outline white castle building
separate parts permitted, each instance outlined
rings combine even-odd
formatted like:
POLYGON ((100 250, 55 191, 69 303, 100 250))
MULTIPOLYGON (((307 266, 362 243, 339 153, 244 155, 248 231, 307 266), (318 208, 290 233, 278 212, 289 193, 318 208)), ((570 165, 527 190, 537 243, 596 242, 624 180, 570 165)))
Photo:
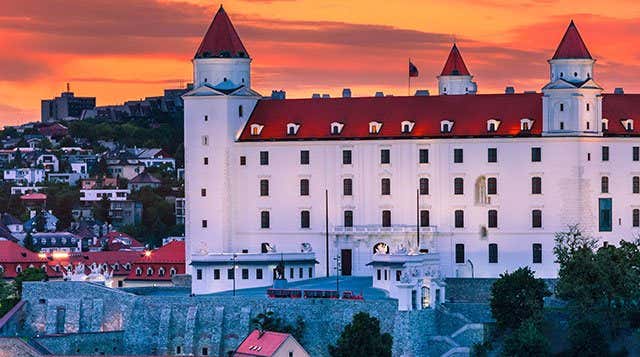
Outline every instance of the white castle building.
MULTIPOLYGON (((195 88, 185 95, 186 256, 195 294, 229 289, 227 270, 219 273, 219 264, 228 265, 234 254, 246 254, 247 268, 254 261, 275 260, 258 257, 271 250, 294 256, 304 278, 336 274, 336 256, 341 258, 340 274, 372 276, 372 254, 403 249, 437 255, 442 277, 492 277, 528 265, 541 277, 556 277, 558 268, 553 255, 554 234, 576 224, 606 245, 634 237, 640 230, 640 141, 633 121, 640 116, 640 94, 606 94, 595 80, 594 61, 572 21, 550 62, 550 80, 540 93, 508 94, 476 94, 477 87, 455 44, 438 79, 439 96, 279 99, 264 98, 251 88, 251 58, 224 10, 220 7, 193 60, 195 88)), ((248 280, 256 279, 255 272, 248 268, 248 280)))

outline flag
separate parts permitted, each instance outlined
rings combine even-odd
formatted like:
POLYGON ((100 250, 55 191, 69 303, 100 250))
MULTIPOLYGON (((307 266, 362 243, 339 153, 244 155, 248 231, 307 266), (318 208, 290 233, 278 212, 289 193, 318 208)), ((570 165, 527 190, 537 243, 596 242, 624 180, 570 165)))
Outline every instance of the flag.
POLYGON ((410 60, 409 62, 409 77, 418 77, 419 73, 418 69, 410 60))

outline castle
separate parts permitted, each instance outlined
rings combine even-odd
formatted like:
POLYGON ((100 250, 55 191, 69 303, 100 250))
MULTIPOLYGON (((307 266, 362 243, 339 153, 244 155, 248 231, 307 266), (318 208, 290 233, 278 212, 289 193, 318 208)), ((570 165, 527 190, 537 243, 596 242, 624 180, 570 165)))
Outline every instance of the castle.
POLYGON ((572 21, 550 61, 549 83, 538 93, 476 94, 477 86, 455 44, 438 79, 439 95, 286 99, 265 98, 251 88, 251 58, 223 7, 219 8, 193 59, 194 89, 185 94, 186 257, 195 294, 231 289, 231 282, 246 280, 258 285, 275 261, 285 258, 292 271, 286 277, 302 279, 329 274, 372 275, 371 255, 408 251, 436 256, 441 277, 491 277, 527 265, 540 277, 555 278, 558 270, 553 253, 554 234, 576 224, 603 244, 615 244, 621 239, 632 239, 640 230, 640 143, 633 119, 640 113, 640 94, 606 93, 596 81, 595 61, 572 21), (236 264, 243 268, 236 276, 236 264))

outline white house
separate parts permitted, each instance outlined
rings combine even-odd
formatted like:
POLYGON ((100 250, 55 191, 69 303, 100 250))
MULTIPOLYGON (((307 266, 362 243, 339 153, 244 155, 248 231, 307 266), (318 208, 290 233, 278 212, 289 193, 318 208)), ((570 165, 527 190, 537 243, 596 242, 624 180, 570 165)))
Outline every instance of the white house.
POLYGON ((3 177, 5 181, 13 181, 17 183, 28 185, 33 185, 39 183, 45 182, 45 170, 40 168, 15 168, 13 169, 5 169, 3 177))
POLYGON ((59 170, 59 160, 56 155, 48 153, 44 153, 44 154, 39 155, 36 160, 36 165, 43 167, 46 172, 58 172, 59 170))
MULTIPOLYGON (((371 262, 375 247, 382 243, 395 251, 402 247, 426 254, 438 253, 439 277, 495 277, 505 271, 528 265, 541 277, 557 277, 557 268, 553 254, 554 234, 575 223, 602 243, 616 244, 621 238, 632 239, 640 230, 640 128, 633 122, 640 119, 640 94, 606 94, 594 79, 594 60, 572 22, 550 63, 550 81, 540 93, 475 95, 477 88, 455 45, 439 78, 440 96, 285 99, 264 99, 250 87, 250 57, 223 9, 219 9, 194 58, 194 89, 183 96, 185 105, 186 266, 195 274, 190 263, 210 254, 260 253, 262 244, 277 245, 280 252, 298 252, 302 243, 312 247, 319 262, 318 275, 334 274, 336 257, 340 257, 342 275, 372 276, 371 262)), ((194 292, 213 292, 211 284, 193 279, 194 292)))
POLYGON ((86 190, 80 190, 80 201, 100 201, 105 197, 112 201, 126 201, 131 193, 129 189, 88 189, 86 190))

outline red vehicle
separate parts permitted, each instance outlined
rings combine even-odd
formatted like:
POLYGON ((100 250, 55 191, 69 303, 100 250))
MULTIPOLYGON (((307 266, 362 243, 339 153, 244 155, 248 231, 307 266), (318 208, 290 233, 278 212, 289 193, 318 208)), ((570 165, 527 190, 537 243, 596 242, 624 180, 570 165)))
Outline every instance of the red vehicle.
POLYGON ((357 295, 355 294, 351 291, 344 291, 342 294, 342 299, 350 300, 354 300, 363 301, 363 295, 357 295))
POLYGON ((304 293, 304 298, 319 298, 338 299, 339 297, 338 292, 333 290, 305 290, 304 293))
POLYGON ((267 296, 270 298, 301 298, 302 296, 302 291, 300 290, 282 289, 275 289, 269 288, 271 289, 267 289, 267 296))

